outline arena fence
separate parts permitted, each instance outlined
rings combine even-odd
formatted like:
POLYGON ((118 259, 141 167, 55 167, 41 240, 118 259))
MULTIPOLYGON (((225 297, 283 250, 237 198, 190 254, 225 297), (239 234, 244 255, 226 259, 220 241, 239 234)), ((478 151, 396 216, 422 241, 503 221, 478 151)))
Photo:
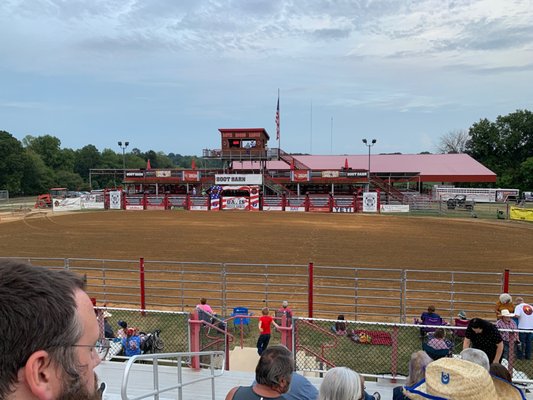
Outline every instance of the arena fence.
MULTIPOLYGON (((277 318, 280 328, 273 331, 272 343, 283 343, 295 354, 296 369, 308 375, 322 376, 324 372, 333 367, 344 366, 351 368, 370 378, 385 378, 402 382, 408 374, 408 363, 413 352, 424 350, 433 358, 446 357, 458 357, 461 351, 465 327, 447 325, 439 327, 444 330, 447 349, 433 351, 426 345, 436 326, 363 321, 307 318, 296 317, 289 321, 277 318), (335 322, 345 322, 345 332, 335 332, 335 322)), ((117 330, 119 321, 126 321, 129 326, 147 334, 159 330, 161 342, 158 348, 144 353, 163 353, 219 351, 222 355, 216 363, 217 368, 231 369, 230 350, 237 346, 254 347, 258 333, 256 328, 258 316, 251 315, 245 325, 236 316, 227 319, 201 320, 196 312, 190 313, 118 308, 98 308, 94 308, 100 320, 104 310, 112 314, 106 319, 117 330)), ((514 337, 512 333, 508 353, 501 362, 510 372, 515 382, 533 385, 533 365, 531 360, 516 359, 514 337)), ((119 339, 114 339, 107 360, 119 360, 127 358, 120 353, 121 344, 119 339)), ((201 367, 214 362, 205 354, 189 360, 192 367, 201 367)), ((520 331, 504 330, 511 333, 520 331)))
MULTIPOLYGON (((346 366, 368 377, 403 380, 408 374, 408 363, 413 352, 425 349, 432 358, 447 357, 459 357, 462 347, 464 327, 442 326, 445 332, 445 338, 450 350, 432 352, 427 346, 428 337, 432 335, 424 330, 434 330, 435 326, 408 324, 377 323, 357 321, 346 321, 346 333, 341 335, 336 334, 333 329, 337 321, 329 319, 317 319, 295 318, 293 322, 294 329, 296 366, 298 371, 304 371, 320 376, 328 369, 337 366, 346 366)), ((515 353, 515 347, 512 343, 509 347, 509 355, 501 361, 509 370, 515 382, 533 384, 533 364, 531 360, 518 360, 515 353)))
POLYGON ((51 268, 65 268, 86 276, 88 293, 97 300, 97 305, 192 312, 202 296, 208 298, 210 304, 221 317, 230 317, 235 307, 245 307, 256 314, 265 306, 277 309, 283 300, 288 300, 296 316, 333 318, 342 313, 347 319, 386 322, 410 322, 431 304, 435 305, 440 315, 451 322, 460 310, 466 311, 469 317, 477 316, 489 319, 495 319, 493 308, 501 291, 507 291, 514 296, 522 296, 527 301, 533 301, 533 273, 478 273, 459 271, 434 271, 422 270, 370 268, 305 265, 170 262, 165 261, 58 258, 25 258, 29 263, 51 268))

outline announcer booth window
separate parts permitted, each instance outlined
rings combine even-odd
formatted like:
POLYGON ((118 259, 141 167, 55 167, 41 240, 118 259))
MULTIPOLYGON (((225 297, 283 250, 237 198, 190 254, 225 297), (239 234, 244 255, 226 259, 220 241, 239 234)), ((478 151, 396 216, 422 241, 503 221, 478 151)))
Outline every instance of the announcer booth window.
POLYGON ((229 142, 229 147, 232 148, 240 148, 241 146, 241 140, 237 139, 230 139, 229 142))

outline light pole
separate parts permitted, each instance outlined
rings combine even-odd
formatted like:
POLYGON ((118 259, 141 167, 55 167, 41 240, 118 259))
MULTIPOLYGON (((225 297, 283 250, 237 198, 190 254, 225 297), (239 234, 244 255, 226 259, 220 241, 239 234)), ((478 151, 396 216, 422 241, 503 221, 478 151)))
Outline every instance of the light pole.
POLYGON ((129 142, 128 141, 122 142, 123 141, 118 141, 118 146, 121 147, 123 155, 123 173, 125 178, 125 165, 126 167, 125 160, 125 151, 129 144, 129 142))
POLYGON ((367 192, 371 191, 370 190, 370 177, 371 157, 371 148, 377 141, 376 139, 372 139, 370 143, 368 142, 366 138, 365 137, 362 141, 368 148, 368 162, 367 181, 368 179, 367 188, 367 192))

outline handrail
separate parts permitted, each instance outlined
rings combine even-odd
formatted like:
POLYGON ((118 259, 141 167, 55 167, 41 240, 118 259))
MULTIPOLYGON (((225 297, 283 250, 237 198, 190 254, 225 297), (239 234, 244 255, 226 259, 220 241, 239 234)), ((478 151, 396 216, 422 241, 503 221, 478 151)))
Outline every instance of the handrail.
POLYGON ((173 390, 178 389, 178 400, 182 400, 183 396, 182 387, 207 380, 211 380, 211 392, 212 400, 215 400, 215 392, 214 379, 223 375, 224 369, 219 369, 215 370, 214 363, 214 356, 225 356, 223 351, 210 351, 208 352, 189 352, 171 353, 151 354, 137 355, 130 358, 125 367, 121 387, 121 398, 124 400, 138 400, 150 397, 158 400, 160 394, 173 390), (153 380, 154 390, 135 397, 128 397, 128 385, 130 373, 134 363, 143 360, 151 360, 153 368, 153 380), (199 378, 186 382, 182 382, 183 376, 182 370, 183 366, 184 358, 189 358, 193 356, 210 356, 209 369, 210 373, 209 376, 199 378), (162 388, 159 386, 159 360, 172 361, 172 359, 177 359, 177 377, 178 383, 174 385, 162 388))
MULTIPOLYGON (((321 351, 321 355, 313 354, 323 362, 331 366, 332 365, 325 357, 325 350, 329 348, 333 348, 337 347, 338 343, 338 339, 337 335, 333 334, 327 330, 320 327, 309 322, 309 320, 304 319, 300 319, 301 323, 303 323, 309 327, 333 338, 334 340, 332 344, 324 343, 320 346, 321 351)), ((305 350, 309 350, 309 352, 314 353, 314 352, 304 346, 300 346, 300 348, 304 348, 305 350)))

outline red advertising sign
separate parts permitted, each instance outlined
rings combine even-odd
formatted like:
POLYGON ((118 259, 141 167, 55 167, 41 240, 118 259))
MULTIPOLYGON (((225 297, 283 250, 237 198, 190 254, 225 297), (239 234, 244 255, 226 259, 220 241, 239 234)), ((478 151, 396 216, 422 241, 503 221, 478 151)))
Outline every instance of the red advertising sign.
POLYGON ((200 181, 200 171, 183 171, 183 180, 187 182, 196 182, 200 181))
POLYGON ((291 173, 291 180, 294 182, 306 182, 310 181, 310 171, 308 170, 292 170, 291 173))

